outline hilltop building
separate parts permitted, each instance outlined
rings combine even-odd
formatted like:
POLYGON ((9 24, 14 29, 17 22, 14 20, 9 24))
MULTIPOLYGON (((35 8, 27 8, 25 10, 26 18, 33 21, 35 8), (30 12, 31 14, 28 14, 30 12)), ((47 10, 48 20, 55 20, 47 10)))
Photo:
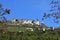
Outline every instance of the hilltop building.
POLYGON ((24 20, 22 24, 28 24, 33 25, 33 20, 24 20))
POLYGON ((29 30, 33 31, 33 28, 37 28, 39 30, 46 31, 47 30, 51 30, 49 29, 54 30, 56 29, 54 27, 52 28, 47 27, 44 23, 45 22, 41 22, 40 24, 39 20, 32 20, 22 19, 18 19, 20 20, 13 18, 15 19, 10 20, 10 23, 8 20, 7 25, 18 25, 22 26, 26 25, 31 27, 26 29, 29 30))
POLYGON ((19 19, 13 19, 11 20, 12 24, 17 24, 21 25, 19 24, 23 25, 27 24, 28 25, 40 25, 40 24, 39 20, 31 20, 21 19, 17 20, 19 19))
POLYGON ((40 23, 38 19, 35 21, 35 25, 40 25, 40 23))

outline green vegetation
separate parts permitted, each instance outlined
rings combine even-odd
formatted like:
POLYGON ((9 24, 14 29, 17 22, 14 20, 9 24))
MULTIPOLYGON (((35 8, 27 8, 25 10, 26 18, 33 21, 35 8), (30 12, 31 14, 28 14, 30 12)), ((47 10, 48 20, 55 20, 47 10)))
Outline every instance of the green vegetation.
POLYGON ((13 25, 4 25, 7 27, 1 27, 0 30, 0 40, 60 40, 60 30, 59 32, 60 29, 56 28, 53 32, 53 30, 45 30, 47 31, 38 30, 37 28, 33 28, 34 30, 35 31, 30 31, 25 29, 29 27, 27 26, 21 26, 17 25, 19 26, 13 25), (11 27, 10 28, 10 26, 11 26, 11 27), (1 30, 1 28, 2 28, 2 29, 1 30), (6 29, 3 29, 4 28, 6 29), (20 31, 20 32, 19 33, 19 31, 20 31))

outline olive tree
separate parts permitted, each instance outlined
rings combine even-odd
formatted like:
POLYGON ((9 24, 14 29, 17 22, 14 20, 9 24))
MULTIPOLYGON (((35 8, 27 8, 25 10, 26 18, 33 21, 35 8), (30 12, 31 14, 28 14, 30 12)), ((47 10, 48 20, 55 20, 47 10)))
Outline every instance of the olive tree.
POLYGON ((51 10, 50 8, 49 13, 47 13, 45 12, 42 18, 43 21, 44 19, 53 17, 53 21, 56 23, 59 23, 60 21, 60 2, 57 0, 58 1, 52 0, 50 4, 49 3, 51 10))

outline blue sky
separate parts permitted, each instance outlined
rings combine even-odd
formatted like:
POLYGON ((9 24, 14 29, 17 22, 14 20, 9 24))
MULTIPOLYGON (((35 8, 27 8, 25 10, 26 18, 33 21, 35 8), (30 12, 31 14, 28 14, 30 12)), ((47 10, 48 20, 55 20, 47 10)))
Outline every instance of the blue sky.
MULTIPOLYGON (((3 6, 3 8, 9 8, 11 10, 11 14, 10 15, 6 15, 7 19, 17 18, 18 19, 31 19, 36 20, 34 19, 39 19, 40 22, 42 22, 42 20, 41 21, 43 13, 45 12, 49 12, 50 7, 49 9, 50 4, 49 6, 51 0, 0 0, 0 2, 3 6)), ((54 23, 52 19, 48 19, 48 20, 43 21, 47 26, 59 26, 59 24, 54 23)))

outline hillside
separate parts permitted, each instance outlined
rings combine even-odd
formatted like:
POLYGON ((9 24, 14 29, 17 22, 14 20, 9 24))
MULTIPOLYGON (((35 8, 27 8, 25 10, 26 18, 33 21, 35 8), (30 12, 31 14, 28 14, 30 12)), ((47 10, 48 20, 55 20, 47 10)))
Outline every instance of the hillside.
POLYGON ((26 25, 21 26, 19 25, 2 25, 1 23, 0 27, 1 25, 0 30, 0 40, 60 40, 60 30, 59 32, 60 28, 56 28, 53 30, 52 28, 48 30, 43 31, 42 27, 34 27, 26 25), (33 30, 32 31, 32 29, 33 29, 33 30))

